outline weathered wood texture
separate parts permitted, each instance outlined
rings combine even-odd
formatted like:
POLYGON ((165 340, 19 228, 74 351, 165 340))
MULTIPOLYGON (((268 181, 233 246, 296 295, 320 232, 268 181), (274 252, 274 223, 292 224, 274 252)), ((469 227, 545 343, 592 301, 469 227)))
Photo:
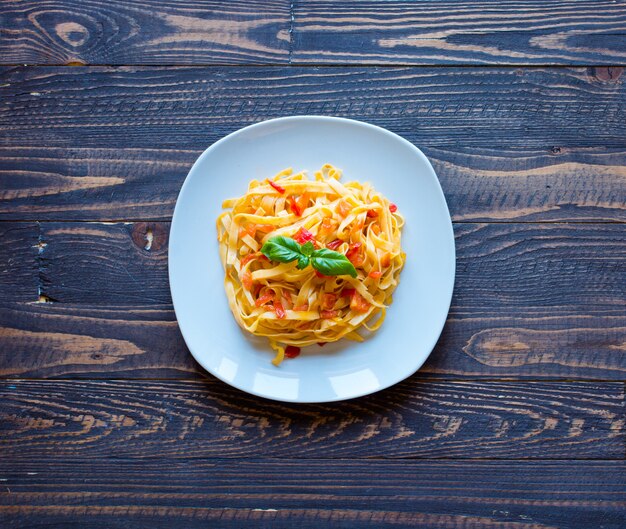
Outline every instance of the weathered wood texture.
MULTIPOLYGON (((449 318, 440 341, 421 373, 436 376, 576 377, 624 380, 626 370, 626 327, 624 261, 626 254, 626 232, 621 224, 459 224, 455 226, 457 253, 457 282, 449 318)), ((21 253, 15 254, 11 246, 0 246, 0 262, 18 261, 33 275, 19 280, 20 303, 3 303, 0 309, 0 376, 66 376, 85 377, 198 376, 197 368, 182 341, 171 306, 167 275, 167 223, 121 223, 115 224, 46 222, 39 225, 40 248, 33 256, 30 245, 23 245, 21 253), (39 303, 36 282, 43 300, 54 303, 39 303), (146 250, 148 232, 151 236, 150 248, 146 250)), ((10 290, 19 278, 10 274, 0 288, 10 290)), ((23 223, 4 223, 5 227, 21 228, 23 223)))
POLYGON ((416 144, 432 159, 455 221, 626 220, 626 86, 620 77, 609 77, 607 68, 540 68, 536 69, 450 68, 413 69, 346 68, 35 68, 5 68, 0 80, 0 219, 169 220, 182 181, 195 158, 212 142, 243 126, 269 118, 297 114, 336 115, 364 120, 389 128, 416 144))
POLYGON ((39 229, 37 223, 0 223, 0 297, 1 301, 34 300, 37 295, 40 282, 39 254, 43 249, 39 239, 39 229))
POLYGON ((78 460, 95 457, 172 458, 241 457, 322 458, 452 458, 601 459, 624 458, 625 445, 623 383, 589 383, 419 382, 412 378, 380 393, 339 404, 299 405, 273 402, 240 392, 217 380, 172 382, 158 381, 0 381, 0 451, 2 459, 32 461, 52 454, 78 460))
POLYGON ((205 0, 201 2, 146 0, 137 3, 120 0, 101 1, 57 0, 49 2, 4 0, 0 5, 0 62, 5 63, 64 64, 149 64, 288 63, 290 50, 290 4, 288 0, 271 0, 233 1, 205 0))
POLYGON ((473 64, 622 64, 626 56, 626 10, 622 3, 608 0, 549 3, 534 0, 530 2, 498 2, 491 0, 472 2, 351 1, 281 0, 246 2, 180 2, 147 0, 142 3, 58 0, 46 3, 6 1, 1 4, 0 56, 3 63, 68 64, 180 64, 292 63, 473 64))
POLYGON ((626 466, 620 462, 391 461, 248 459, 139 461, 131 459, 87 459, 78 461, 49 457, 44 461, 0 461, 0 473, 4 478, 0 490, 0 519, 5 521, 4 527, 75 527, 72 522, 80 518, 83 527, 117 527, 123 517, 125 528, 197 528, 203 527, 239 528, 244 527, 299 528, 412 527, 420 529, 449 529, 453 527, 477 527, 493 529, 590 528, 621 529, 626 523, 626 466))
POLYGON ((565 2, 480 0, 474 1, 349 0, 339 2, 332 0, 300 0, 295 3, 292 59, 293 63, 423 64, 623 64, 626 59, 626 8, 623 3, 610 0, 565 2))

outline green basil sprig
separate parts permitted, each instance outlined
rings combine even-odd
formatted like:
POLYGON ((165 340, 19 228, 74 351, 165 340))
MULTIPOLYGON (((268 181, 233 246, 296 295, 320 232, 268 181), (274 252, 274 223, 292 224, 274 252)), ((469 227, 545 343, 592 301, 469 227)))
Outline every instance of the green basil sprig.
POLYGON ((297 269, 305 269, 310 263, 314 269, 327 276, 349 275, 355 279, 357 275, 356 270, 352 263, 341 253, 325 248, 315 250, 313 243, 309 241, 302 245, 290 237, 277 236, 269 239, 261 248, 261 252, 270 260, 285 263, 298 260, 297 269))

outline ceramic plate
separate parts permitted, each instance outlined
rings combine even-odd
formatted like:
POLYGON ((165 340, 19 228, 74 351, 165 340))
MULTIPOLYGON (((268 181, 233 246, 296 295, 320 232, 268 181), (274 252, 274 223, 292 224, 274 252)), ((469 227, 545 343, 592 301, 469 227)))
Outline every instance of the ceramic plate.
POLYGON ((432 350, 442 330, 450 305, 455 275, 455 252, 452 225, 444 196, 435 173, 425 155, 408 141, 384 129, 366 123, 340 118, 304 116, 276 119, 252 125, 229 135, 209 147, 193 165, 180 192, 172 221, 169 248, 169 276, 174 306, 180 329, 193 356, 207 371, 230 385, 257 396, 288 402, 329 402, 357 397, 384 389, 406 378, 420 368, 432 350), (266 340, 249 335, 238 327, 228 306, 223 286, 224 273, 218 255, 215 222, 224 199, 243 195, 250 180, 270 177, 286 167, 312 172, 328 162, 343 170, 343 181, 369 181, 392 202, 397 204, 406 221, 402 237, 402 246, 407 255, 406 264, 385 321, 378 333, 362 343, 346 341, 304 348, 299 358, 285 360, 278 368, 269 363, 274 355, 266 340))

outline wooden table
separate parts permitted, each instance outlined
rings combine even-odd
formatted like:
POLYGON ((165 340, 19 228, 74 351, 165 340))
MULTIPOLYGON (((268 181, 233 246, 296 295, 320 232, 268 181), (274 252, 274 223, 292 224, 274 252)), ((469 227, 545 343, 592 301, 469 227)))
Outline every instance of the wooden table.
POLYGON ((6 0, 0 4, 0 293, 0 527, 5 528, 323 528, 622 528, 626 526, 625 414, 626 344, 626 78, 622 64, 626 63, 626 5, 623 1, 517 2, 259 0, 246 2, 130 0, 34 2, 6 0), (458 259, 455 294, 445 330, 429 360, 415 376, 379 394, 342 403, 298 406, 267 401, 234 390, 203 372, 192 359, 179 333, 168 290, 167 251, 169 224, 178 191, 193 161, 213 141, 243 126, 269 118, 296 114, 338 115, 367 121, 393 130, 424 150, 439 175, 454 221, 458 259))

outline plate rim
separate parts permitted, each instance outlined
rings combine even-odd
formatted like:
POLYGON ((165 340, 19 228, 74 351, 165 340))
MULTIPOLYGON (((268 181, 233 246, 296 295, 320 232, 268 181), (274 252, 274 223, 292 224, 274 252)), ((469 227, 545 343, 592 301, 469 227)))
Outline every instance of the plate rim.
POLYGON ((170 225, 168 245, 168 282, 177 326, 190 353, 196 362, 208 373, 228 385, 248 394, 274 401, 301 404, 327 403, 351 400, 383 391, 414 375, 423 365, 432 353, 444 329, 450 309, 456 281, 456 247, 452 220, 447 202, 438 176, 425 154, 415 145, 398 134, 380 126, 354 119, 334 116, 310 115, 295 115, 264 120, 238 129, 222 137, 207 147, 189 169, 178 193, 170 225), (416 154, 430 169, 435 180, 439 198, 447 214, 446 228, 450 236, 445 243, 448 247, 453 262, 450 285, 446 294, 446 311, 437 329, 432 342, 425 348, 429 352, 402 376, 384 384, 373 390, 359 391, 349 397, 339 396, 332 398, 308 399, 295 398, 293 399, 270 395, 256 391, 225 379, 207 366, 193 350, 178 317, 176 296, 173 286, 173 269, 171 260, 174 229, 180 205, 180 200, 189 185, 191 175, 198 165, 225 141, 258 127, 266 126, 275 123, 281 123, 310 120, 345 123, 367 128, 386 135, 402 143, 416 154))

